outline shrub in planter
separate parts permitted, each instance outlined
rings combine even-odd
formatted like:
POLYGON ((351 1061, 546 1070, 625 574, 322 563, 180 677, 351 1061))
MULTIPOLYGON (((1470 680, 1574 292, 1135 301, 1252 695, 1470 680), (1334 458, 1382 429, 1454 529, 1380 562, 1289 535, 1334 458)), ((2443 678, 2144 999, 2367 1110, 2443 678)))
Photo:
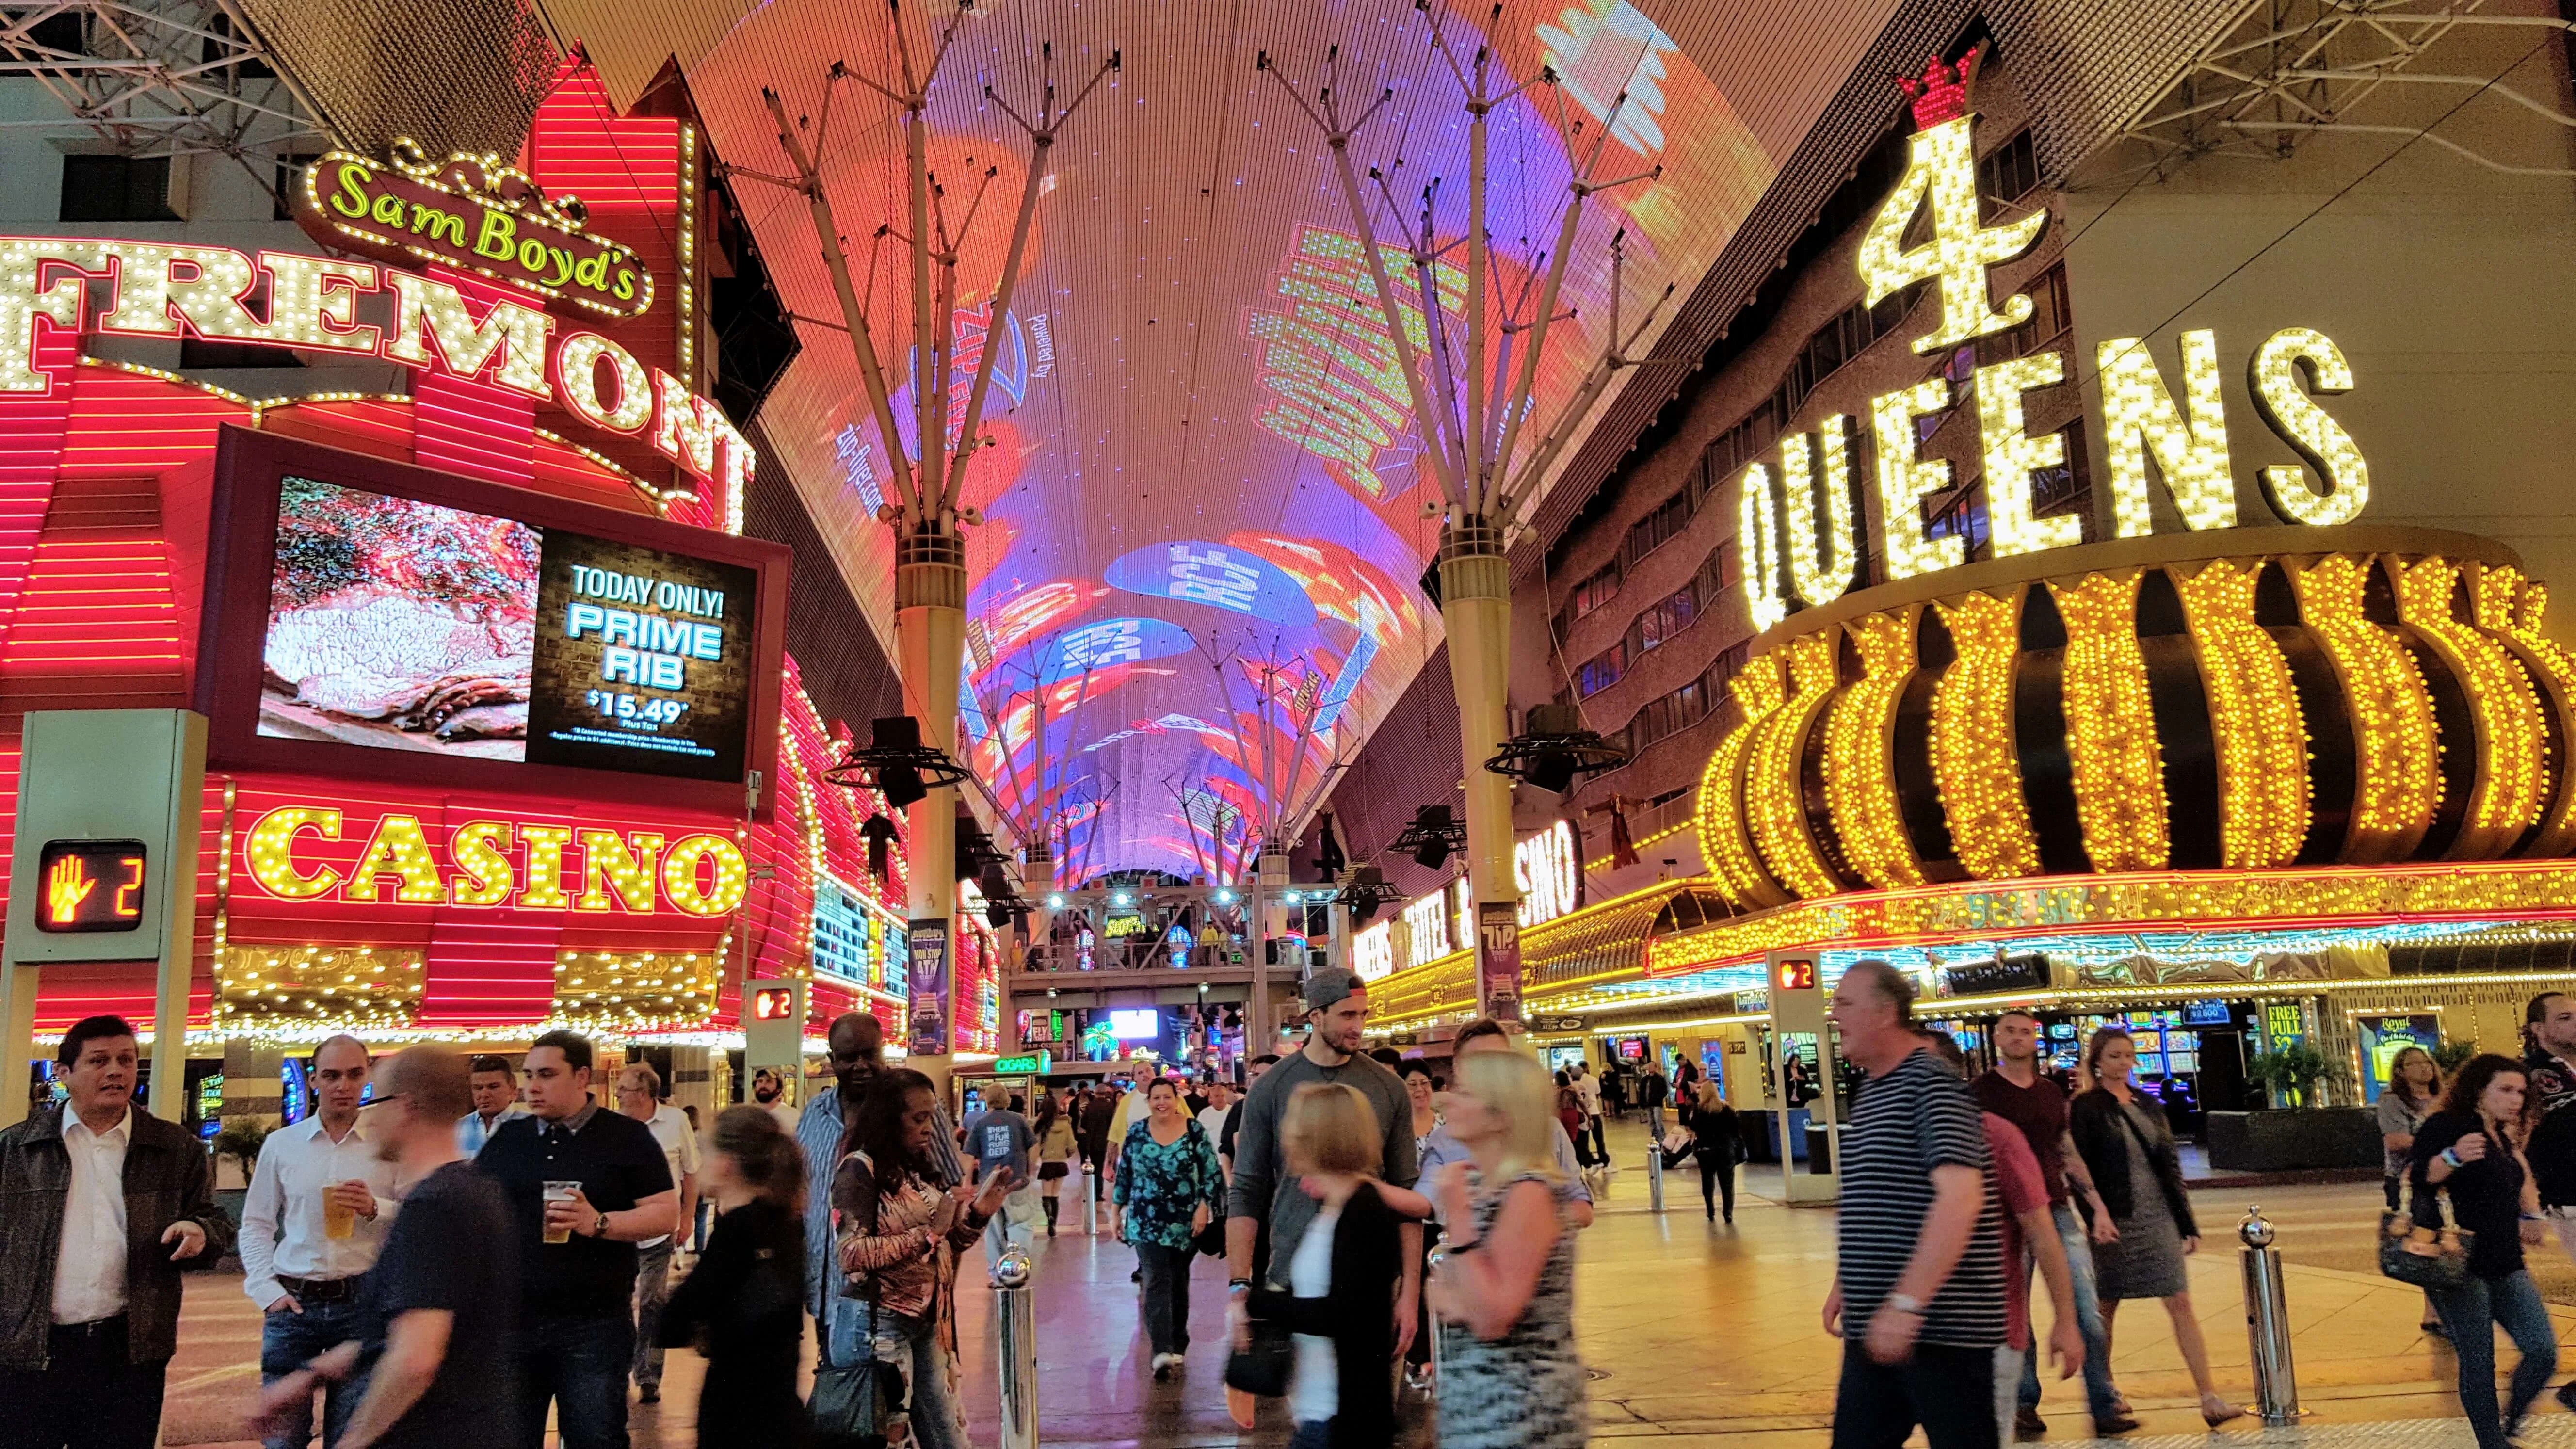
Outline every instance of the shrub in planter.
POLYGON ((2319 1082, 2343 1083, 2350 1075, 2342 1060, 2306 1042, 2295 1042, 2273 1051, 2253 1053, 2246 1066, 2247 1080, 2264 1086, 2294 1107, 2308 1106, 2311 1092, 2319 1082))

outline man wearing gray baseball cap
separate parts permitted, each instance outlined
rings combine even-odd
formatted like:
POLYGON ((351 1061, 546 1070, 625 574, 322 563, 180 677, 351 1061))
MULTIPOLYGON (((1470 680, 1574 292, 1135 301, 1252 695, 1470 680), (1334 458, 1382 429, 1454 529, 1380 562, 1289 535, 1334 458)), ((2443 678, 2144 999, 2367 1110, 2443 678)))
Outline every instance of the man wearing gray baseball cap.
MULTIPOLYGON (((1231 1307, 1241 1303, 1257 1272, 1256 1251, 1265 1236, 1271 1277, 1284 1281, 1285 1267, 1319 1208, 1284 1164, 1279 1127, 1289 1100, 1300 1086, 1309 1082, 1338 1083, 1357 1089, 1370 1103, 1385 1141, 1376 1177, 1387 1185, 1411 1190, 1419 1176, 1409 1103, 1400 1079, 1385 1066, 1359 1053, 1369 1008, 1365 986, 1351 971, 1329 967, 1307 976, 1301 993, 1311 1030, 1304 1048, 1261 1076, 1244 1101, 1230 1195, 1227 1236, 1231 1307)), ((1420 1224, 1409 1220, 1400 1227, 1404 1276, 1393 1303, 1396 1358, 1402 1358, 1415 1332, 1422 1257, 1420 1224)))

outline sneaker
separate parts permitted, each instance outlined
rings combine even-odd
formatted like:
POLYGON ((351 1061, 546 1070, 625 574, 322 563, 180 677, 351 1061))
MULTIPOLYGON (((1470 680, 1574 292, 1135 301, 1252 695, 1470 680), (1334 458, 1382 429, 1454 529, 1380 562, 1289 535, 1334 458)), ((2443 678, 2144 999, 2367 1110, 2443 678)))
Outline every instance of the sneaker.
POLYGON ((2018 1410, 2015 1417, 2014 1434, 2016 1441, 2026 1441, 2036 1439, 2044 1435, 2047 1430, 2046 1424, 2035 1408, 2023 1407, 2018 1410))
POLYGON ((1153 1378, 1158 1382, 1168 1381, 1172 1370, 1183 1362, 1181 1356, 1174 1354, 1157 1354, 1152 1357, 1153 1378))
POLYGON ((2572 1412, 2576 1412, 2576 1379, 2572 1379, 2555 1390, 2555 1396, 2560 1404, 2572 1412))
POLYGON ((658 1385, 644 1385, 639 1389, 638 1402, 642 1404, 657 1404, 661 1398, 658 1385))

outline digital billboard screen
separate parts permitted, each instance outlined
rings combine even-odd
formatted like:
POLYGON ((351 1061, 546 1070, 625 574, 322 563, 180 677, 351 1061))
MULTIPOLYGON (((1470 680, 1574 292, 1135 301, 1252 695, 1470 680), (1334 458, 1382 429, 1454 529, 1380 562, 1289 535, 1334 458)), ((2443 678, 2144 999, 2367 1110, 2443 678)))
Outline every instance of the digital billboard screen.
POLYGON ((266 736, 709 779, 741 778, 751 690, 749 655, 758 578, 752 569, 288 474, 281 482, 257 731, 266 736))
POLYGON ((765 763, 777 702, 784 548, 258 434, 228 435, 219 485, 200 694, 214 723, 215 754, 241 763, 322 765, 371 774, 525 785, 610 771, 723 787, 723 803, 739 808, 741 783, 765 763))

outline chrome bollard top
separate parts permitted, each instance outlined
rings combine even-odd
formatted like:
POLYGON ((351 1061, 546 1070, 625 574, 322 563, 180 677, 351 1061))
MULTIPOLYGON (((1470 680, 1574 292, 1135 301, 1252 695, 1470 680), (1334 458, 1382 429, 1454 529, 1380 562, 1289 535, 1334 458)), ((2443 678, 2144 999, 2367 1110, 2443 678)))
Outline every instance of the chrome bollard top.
POLYGON ((992 1285, 998 1289, 1017 1289, 1025 1286, 1030 1278, 1033 1266, 1029 1255, 1021 1248, 1015 1245, 1005 1251, 990 1269, 992 1285))
POLYGON ((2238 1229, 2240 1240, 2248 1247, 2259 1249, 2271 1247, 2275 1238, 2275 1230, 2272 1224, 2261 1215, 2259 1205, 2251 1206, 2238 1229))
POLYGON ((1444 1244, 1433 1247, 1427 1255, 1427 1269, 1435 1272, 1441 1268, 1452 1254, 1450 1248, 1444 1244))

